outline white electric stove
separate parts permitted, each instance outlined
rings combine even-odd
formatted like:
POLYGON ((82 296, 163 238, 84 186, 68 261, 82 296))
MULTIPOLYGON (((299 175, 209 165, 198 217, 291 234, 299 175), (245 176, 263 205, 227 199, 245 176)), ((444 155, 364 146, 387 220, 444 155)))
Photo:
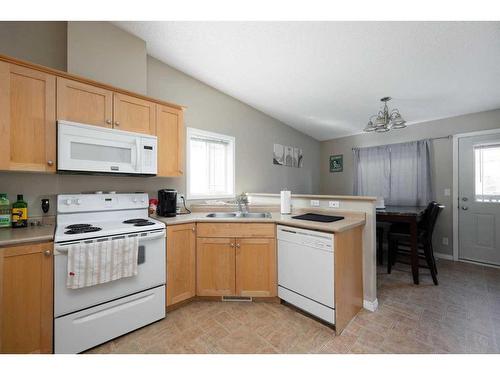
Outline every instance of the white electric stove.
POLYGON ((54 353, 78 353, 165 317, 166 243, 165 239, 166 235, 165 224, 148 217, 148 195, 144 193, 117 194, 110 193, 82 194, 59 195, 57 203, 57 224, 55 236, 54 267, 54 353), (67 252, 70 244, 92 241, 113 241, 128 236, 139 236, 138 263, 138 275, 80 289, 66 289, 67 265, 67 252))

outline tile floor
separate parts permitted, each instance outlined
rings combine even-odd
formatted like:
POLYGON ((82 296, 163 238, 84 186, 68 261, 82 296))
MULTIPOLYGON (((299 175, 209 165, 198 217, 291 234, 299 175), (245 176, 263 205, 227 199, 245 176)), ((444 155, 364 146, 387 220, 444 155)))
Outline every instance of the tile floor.
POLYGON ((340 336, 335 336, 332 329, 286 306, 275 303, 217 302, 194 302, 168 314, 166 319, 143 328, 92 349, 87 353, 500 353, 500 270, 463 263, 440 260, 438 264, 440 286, 434 286, 426 270, 421 271, 421 284, 415 287, 411 282, 411 276, 405 265, 398 265, 391 275, 387 275, 384 268, 379 268, 379 309, 375 312, 361 311, 340 336))

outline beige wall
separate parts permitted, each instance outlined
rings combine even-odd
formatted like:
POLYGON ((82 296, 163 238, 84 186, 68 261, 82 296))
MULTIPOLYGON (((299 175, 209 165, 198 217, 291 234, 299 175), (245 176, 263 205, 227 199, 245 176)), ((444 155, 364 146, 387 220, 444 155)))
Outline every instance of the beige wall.
MULTIPOLYGON (((148 57, 148 94, 154 97, 186 105, 185 120, 186 126, 230 135, 236 137, 236 191, 271 192, 278 192, 284 188, 289 189, 295 193, 316 193, 319 188, 319 142, 245 104, 170 67, 151 57, 148 57), (302 168, 293 168, 273 165, 272 161, 273 143, 279 143, 303 148, 304 164, 302 168)), ((181 185, 184 191, 184 180, 181 185)))
POLYGON ((66 34, 67 22, 29 22, 13 21, 11 22, 0 22, 0 54, 7 55, 39 64, 62 70, 66 70, 66 34))
MULTIPOLYGON (((500 110, 483 112, 471 114, 413 125, 405 129, 392 131, 388 133, 368 133, 330 140, 321 143, 321 169, 320 194, 352 194, 353 174, 353 168, 352 147, 364 147, 403 142, 427 138, 437 137, 489 129, 500 128, 500 110), (344 162, 344 172, 329 173, 329 155, 343 154, 344 162)), ((444 188, 452 189, 453 178, 452 167, 452 138, 447 139, 440 139, 432 141, 433 149, 433 158, 432 163, 433 167, 434 189, 437 201, 446 206, 440 217, 436 226, 434 238, 434 247, 436 252, 452 255, 452 196, 444 196, 444 188), (442 237, 447 237, 449 242, 447 246, 442 243, 442 237)))
MULTIPOLYGON (((188 106, 185 116, 187 126, 228 134, 236 137, 236 191, 278 192, 283 188, 289 188, 295 193, 317 193, 319 189, 319 142, 237 100, 182 73, 146 55, 145 51, 140 53, 147 65, 143 71, 148 72, 147 87, 147 94, 151 96, 188 106), (291 168, 272 165, 273 142, 278 142, 304 148, 304 168, 291 168)), ((175 188, 185 194, 185 178, 89 176, 55 175, 0 172, 0 192, 8 192, 10 200, 15 200, 15 194, 23 193, 30 206, 30 216, 37 216, 41 214, 40 199, 48 196, 51 200, 52 206, 50 213, 54 214, 55 194, 98 190, 123 192, 144 191, 155 197, 159 188, 175 188)), ((88 70, 82 65, 79 74, 91 78, 102 80, 97 75, 106 75, 112 65, 102 63, 103 72, 99 72, 98 64, 90 59, 88 70)), ((64 28, 59 35, 47 41, 51 48, 66 53, 66 41, 64 28)), ((114 79, 123 79, 122 83, 114 82, 108 83, 125 88, 129 73, 123 72, 114 79)), ((28 43, 23 58, 32 62, 38 55, 31 56, 28 43)), ((74 38, 68 38, 68 51, 78 50, 78 45, 74 45, 74 38)), ((126 40, 128 34, 116 28, 113 32, 127 34, 115 36, 117 40, 126 40)), ((9 39, 4 40, 0 39, 0 49, 10 47, 9 39)), ((92 30, 86 30, 97 39, 102 37, 98 34, 94 34, 92 30)), ((97 22, 96 30, 107 26, 97 22)), ((102 46, 102 41, 96 40, 96 45, 102 46)), ((93 46, 87 45, 85 50, 90 51, 93 46)), ((52 64, 45 64, 52 67, 61 68, 52 64)), ((70 31, 75 24, 70 22, 70 31)), ((49 30, 54 27, 47 23, 49 30)), ((5 26, 0 21, 0 28, 5 26)), ((87 38, 86 43, 92 42, 87 38)))
POLYGON ((69 21, 68 25, 67 40, 67 68, 69 72, 125 89, 143 94, 147 94, 147 81, 146 42, 130 34, 107 22, 81 22, 69 21))

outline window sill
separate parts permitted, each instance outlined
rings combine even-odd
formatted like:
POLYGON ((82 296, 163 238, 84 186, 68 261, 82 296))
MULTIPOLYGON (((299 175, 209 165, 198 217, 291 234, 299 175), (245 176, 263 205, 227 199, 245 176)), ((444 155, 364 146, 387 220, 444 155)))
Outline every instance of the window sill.
POLYGON ((202 200, 205 201, 209 200, 228 199, 235 199, 236 195, 234 194, 230 194, 230 195, 202 196, 188 196, 187 195, 186 200, 191 201, 198 201, 202 200))

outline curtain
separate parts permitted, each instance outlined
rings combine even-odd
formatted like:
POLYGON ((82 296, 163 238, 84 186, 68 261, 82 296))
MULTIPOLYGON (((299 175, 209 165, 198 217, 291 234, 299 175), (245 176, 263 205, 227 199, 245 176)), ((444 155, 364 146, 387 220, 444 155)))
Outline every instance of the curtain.
POLYGON ((390 151, 388 146, 380 146, 370 148, 354 149, 354 163, 355 167, 354 180, 354 195, 371 196, 389 196, 390 192, 390 151))
POLYGON ((382 197, 387 205, 425 206, 433 197, 431 166, 431 150, 430 139, 418 141, 374 147, 353 149, 354 157, 354 195, 368 195, 382 197))

